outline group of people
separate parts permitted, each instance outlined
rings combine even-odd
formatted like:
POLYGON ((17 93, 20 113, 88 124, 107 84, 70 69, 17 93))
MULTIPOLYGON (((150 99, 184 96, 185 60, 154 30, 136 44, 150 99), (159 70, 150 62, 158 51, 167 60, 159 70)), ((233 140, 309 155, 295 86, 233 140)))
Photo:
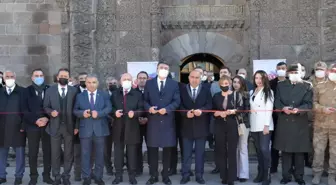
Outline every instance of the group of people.
POLYGON ((43 70, 39 69, 33 70, 31 76, 32 84, 26 88, 21 87, 15 83, 16 75, 13 71, 5 71, 2 75, 3 83, 0 94, 0 183, 6 183, 6 170, 8 151, 11 146, 15 150, 16 158, 15 185, 21 184, 25 169, 25 145, 28 138, 30 178, 29 185, 36 185, 38 181, 37 162, 40 141, 42 142, 43 160, 43 182, 56 185, 70 185, 70 172, 74 163, 75 182, 83 180, 83 185, 90 185, 92 179, 99 185, 104 185, 103 176, 104 166, 108 175, 116 175, 111 184, 123 183, 123 167, 126 165, 130 184, 137 184, 136 177, 143 173, 143 157, 142 144, 145 140, 148 153, 148 162, 150 177, 146 184, 150 185, 159 182, 159 149, 162 148, 162 182, 168 185, 172 183, 169 176, 177 174, 177 146, 180 146, 182 164, 180 184, 187 184, 193 175, 197 183, 204 184, 204 162, 206 141, 214 140, 215 160, 216 167, 211 173, 219 173, 223 184, 233 185, 238 180, 245 183, 249 178, 248 143, 249 136, 253 137, 258 159, 258 173, 253 182, 267 185, 271 183, 271 173, 277 172, 278 166, 279 150, 282 157, 282 177, 281 184, 288 184, 294 178, 299 185, 305 185, 304 177, 305 153, 313 153, 313 169, 314 175, 313 184, 319 184, 324 170, 324 155, 328 142, 330 153, 328 171, 328 185, 335 185, 336 161, 335 145, 330 144, 336 140, 335 115, 336 65, 331 65, 329 70, 325 62, 318 62, 314 65, 315 71, 309 82, 303 79, 302 72, 304 65, 280 63, 276 67, 278 77, 270 81, 266 72, 259 69, 254 75, 252 84, 247 79, 247 70, 239 69, 235 77, 227 66, 220 68, 220 78, 216 83, 213 77, 199 66, 189 73, 189 84, 178 82, 169 77, 169 64, 159 61, 157 68, 157 77, 149 80, 147 72, 143 71, 137 75, 138 87, 133 90, 133 77, 128 73, 121 75, 120 80, 110 77, 106 81, 106 90, 100 90, 97 76, 80 72, 77 85, 69 85, 70 71, 64 68, 59 69, 54 86, 45 85, 43 70), (195 154, 195 175, 190 169, 195 154), (114 162, 111 161, 112 150, 114 162))

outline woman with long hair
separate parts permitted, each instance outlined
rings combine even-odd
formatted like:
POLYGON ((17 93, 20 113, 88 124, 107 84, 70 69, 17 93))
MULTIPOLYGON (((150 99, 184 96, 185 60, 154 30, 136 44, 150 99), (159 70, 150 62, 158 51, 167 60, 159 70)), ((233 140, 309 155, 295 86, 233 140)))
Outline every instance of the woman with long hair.
MULTIPOLYGON (((242 130, 244 135, 239 136, 238 148, 237 155, 237 178, 238 176, 240 182, 246 182, 249 177, 249 169, 248 148, 248 142, 250 125, 249 120, 249 112, 244 112, 241 114, 242 116, 243 123, 239 125, 242 130)), ((243 104, 243 110, 247 110, 246 111, 250 109, 249 96, 249 95, 245 81, 241 76, 235 76, 233 79, 232 89, 236 92, 240 94, 241 100, 243 104)))
POLYGON ((250 105, 252 111, 250 115, 251 133, 252 137, 254 140, 256 148, 258 161, 258 174, 254 181, 256 183, 262 182, 262 185, 270 185, 270 162, 271 164, 270 151, 271 133, 274 129, 273 121, 272 117, 272 113, 274 101, 274 95, 269 83, 268 76, 266 72, 262 70, 258 70, 254 75, 254 84, 255 90, 251 91, 250 105))
POLYGON ((239 124, 237 118, 240 114, 238 110, 242 110, 243 107, 242 102, 238 102, 236 96, 237 94, 230 90, 230 88, 232 81, 229 76, 224 76, 220 78, 218 83, 220 87, 221 92, 216 93, 213 97, 213 107, 215 111, 214 115, 215 123, 215 143, 216 141, 215 149, 216 153, 215 154, 216 160, 219 166, 220 175, 223 184, 233 185, 237 177, 237 162, 236 153, 239 135, 238 132, 238 126, 239 124))

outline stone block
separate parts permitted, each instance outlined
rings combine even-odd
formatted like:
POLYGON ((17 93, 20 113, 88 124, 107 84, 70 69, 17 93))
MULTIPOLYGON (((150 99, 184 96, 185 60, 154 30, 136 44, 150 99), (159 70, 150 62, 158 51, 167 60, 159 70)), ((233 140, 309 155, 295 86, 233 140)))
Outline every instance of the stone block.
POLYGON ((36 35, 24 35, 23 38, 23 44, 26 45, 30 46, 31 45, 36 45, 37 43, 36 35))
POLYGON ((6 12, 6 4, 0 4, 0 12, 6 12))
POLYGON ((272 29, 270 33, 271 40, 271 44, 274 45, 282 45, 291 44, 295 44, 297 43, 296 39, 294 35, 294 31, 293 28, 274 28, 276 29, 272 29))
POLYGON ((50 24, 61 24, 61 12, 50 11, 52 12, 48 12, 48 20, 50 24))
POLYGON ((46 34, 44 35, 40 34, 42 35, 37 35, 37 44, 41 45, 52 46, 61 46, 61 36, 59 35, 46 35, 46 34))
POLYGON ((39 34, 49 34, 49 23, 42 23, 40 24, 39 25, 39 34))
POLYGON ((322 53, 321 57, 322 55, 322 60, 327 61, 334 62, 336 59, 336 43, 332 43, 330 44, 326 44, 322 45, 321 50, 322 53))
POLYGON ((272 0, 272 8, 275 10, 296 10, 298 6, 298 0, 272 0))
POLYGON ((251 11, 250 16, 250 24, 252 29, 255 29, 259 27, 259 24, 261 28, 272 28, 274 24, 273 21, 272 16, 272 12, 270 11, 251 11), (258 17, 261 17, 260 18, 260 23, 258 22, 258 17), (258 15, 259 13, 259 16, 258 15))
POLYGON ((6 25, 0 25, 0 35, 5 34, 6 34, 6 25))
POLYGON ((32 56, 32 63, 35 67, 37 66, 41 66, 43 68, 42 66, 48 66, 49 61, 49 57, 46 55, 40 55, 36 56, 32 56))
POLYGON ((321 2, 322 6, 322 8, 329 8, 335 6, 336 6, 336 1, 334 0, 322 0, 322 4, 321 2))
POLYGON ((48 12, 34 12, 32 16, 32 23, 37 24, 39 24, 45 21, 48 21, 48 12))
POLYGON ((29 11, 37 11, 37 4, 26 4, 26 10, 29 11))
POLYGON ((10 55, 13 56, 24 56, 28 55, 28 51, 27 53, 28 48, 25 46, 17 46, 13 47, 10 47, 10 55))
POLYGON ((0 24, 8 24, 13 23, 13 13, 9 12, 0 12, 0 24))
POLYGON ((136 47, 128 48, 119 47, 118 49, 117 47, 116 58, 116 63, 121 64, 123 64, 128 61, 140 61, 151 60, 151 48, 140 47, 136 47))
POLYGON ((141 1, 139 0, 123 0, 125 1, 120 1, 120 3, 117 3, 117 14, 120 15, 140 15, 141 11, 140 9, 140 5, 141 1))
POLYGON ((62 50, 60 46, 48 46, 47 50, 48 54, 53 55, 58 55, 63 54, 61 52, 62 50))
POLYGON ((38 25, 26 24, 27 25, 22 24, 20 27, 20 33, 23 34, 37 34, 39 33, 39 29, 38 25))
POLYGON ((297 13, 296 11, 286 10, 277 10, 272 12, 272 23, 274 27, 291 27, 297 24, 298 22, 297 13))
POLYGON ((322 43, 320 44, 329 44, 336 43, 336 31, 333 30, 329 27, 323 27, 321 31, 322 31, 322 40, 321 38, 322 43))
POLYGON ((53 4, 39 4, 38 6, 38 10, 41 11, 51 11, 55 9, 53 4))
POLYGON ((49 33, 53 35, 56 35, 61 34, 61 25, 50 25, 49 29, 49 33))
POLYGON ((0 45, 22 45, 23 43, 23 38, 22 36, 10 35, 0 35, 0 45))
MULTIPOLYGON (((24 64, 27 65, 31 64, 31 57, 29 56, 10 56, 10 65, 12 66, 16 66, 16 65, 20 64, 24 64)), ((17 68, 16 67, 14 68, 16 71, 17 75, 21 73, 19 73, 17 72, 17 68)))
POLYGON ((299 10, 306 9, 304 10, 311 9, 318 9, 320 6, 320 1, 308 0, 298 0, 298 8, 299 10))
POLYGON ((8 3, 6 6, 6 11, 9 12, 22 12, 26 11, 26 4, 20 3, 19 4, 15 3, 8 3))
POLYGON ((141 28, 141 17, 137 16, 125 15, 120 15, 119 20, 117 20, 117 31, 122 31, 139 30, 137 29, 141 28))
POLYGON ((143 19, 145 18, 141 19, 141 29, 144 30, 150 31, 151 29, 151 19, 143 19))
POLYGON ((331 26, 336 25, 336 7, 332 8, 324 9, 321 10, 321 26, 323 27, 327 27, 331 26))
POLYGON ((320 29, 317 27, 304 27, 302 28, 294 28, 294 32, 295 38, 299 39, 298 40, 297 44, 318 44, 320 40, 320 29))
POLYGON ((15 3, 29 3, 30 0, 15 0, 15 3))
MULTIPOLYGON (((10 54, 9 50, 10 51, 9 47, 7 46, 0 46, 0 56, 8 56, 10 54)), ((3 64, 4 61, 0 60, 3 64)), ((1 57, 0 58, 1 60, 1 57)))
POLYGON ((47 53, 47 47, 44 45, 37 45, 33 46, 28 46, 28 54, 31 55, 43 55, 47 53))
POLYGON ((14 13, 14 23, 19 24, 28 24, 32 23, 33 17, 33 13, 31 12, 16 12, 18 13, 14 13))
POLYGON ((311 10, 306 10, 298 11, 297 14, 298 20, 298 24, 293 26, 308 27, 314 27, 318 26, 318 9, 313 9, 311 10))
POLYGON ((15 0, 0 0, 0 3, 11 3, 15 2, 15 0))
POLYGON ((16 34, 20 34, 20 25, 10 24, 12 25, 6 25, 6 34, 11 34, 9 35, 16 34))
POLYGON ((309 64, 310 63, 312 63, 319 59, 320 59, 320 46, 315 44, 312 45, 308 44, 306 45, 305 45, 299 55, 299 61, 304 61, 309 64))
POLYGON ((235 2, 233 1, 235 0, 216 0, 216 5, 230 5, 235 2))
POLYGON ((44 0, 30 0, 30 3, 44 3, 46 1, 44 0))
POLYGON ((123 32, 119 32, 119 36, 120 42, 119 42, 121 47, 128 47, 145 46, 150 47, 150 39, 151 41, 150 34, 151 36, 150 32, 146 31, 121 31, 123 32))

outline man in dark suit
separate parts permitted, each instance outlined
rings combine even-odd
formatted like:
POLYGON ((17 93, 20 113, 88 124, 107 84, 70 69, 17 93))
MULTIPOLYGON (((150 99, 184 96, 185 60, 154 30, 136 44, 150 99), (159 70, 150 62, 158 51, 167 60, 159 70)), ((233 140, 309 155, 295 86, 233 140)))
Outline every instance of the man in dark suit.
POLYGON ((98 81, 97 77, 93 75, 86 76, 86 86, 87 90, 77 95, 75 104, 74 109, 74 113, 79 119, 79 136, 81 144, 81 156, 82 176, 84 179, 83 185, 91 185, 91 156, 94 143, 95 153, 95 160, 94 164, 95 166, 94 175, 95 183, 99 185, 104 185, 103 177, 104 161, 104 155, 105 137, 110 134, 108 127, 108 116, 112 109, 111 103, 109 99, 109 95, 103 91, 97 90, 98 85, 98 81))
MULTIPOLYGON (((139 116, 140 130, 140 143, 138 147, 138 156, 137 174, 138 176, 142 174, 143 172, 143 150, 142 152, 143 141, 147 142, 147 135, 146 137, 147 131, 147 123, 148 121, 147 114, 144 113, 140 118, 139 116)), ((144 94, 144 90, 147 79, 148 81, 148 76, 147 72, 143 71, 142 71, 137 74, 138 87, 135 89, 142 93, 143 94, 144 94)))
POLYGON ((112 184, 120 184, 123 180, 122 176, 123 172, 124 150, 126 146, 126 153, 128 161, 129 184, 138 184, 135 178, 137 166, 137 148, 140 142, 140 131, 138 118, 143 114, 143 101, 142 94, 138 91, 132 88, 132 76, 128 73, 124 73, 121 77, 120 83, 121 81, 122 88, 113 92, 111 99, 113 107, 114 123, 112 131, 113 138, 114 144, 114 161, 116 173, 115 178, 112 184))
POLYGON ((159 62, 157 69, 158 76, 151 80, 147 81, 145 88, 144 101, 145 110, 149 111, 150 115, 148 116, 147 131, 147 138, 149 157, 150 173, 151 177, 147 182, 147 184, 153 184, 158 182, 158 160, 159 148, 163 148, 163 158, 162 156, 163 168, 162 173, 163 179, 163 183, 167 184, 171 184, 168 171, 170 166, 171 150, 172 147, 176 146, 176 136, 174 115, 174 111, 179 107, 180 103, 180 98, 179 87, 177 82, 167 77, 169 72, 169 65, 163 62, 159 62))
POLYGON ((29 159, 30 175, 31 181, 30 179, 29 185, 36 185, 38 177, 37 164, 39 149, 40 140, 42 142, 43 160, 43 166, 44 170, 42 174, 43 176, 43 182, 45 182, 52 185, 53 181, 50 177, 51 167, 51 157, 50 136, 46 133, 45 128, 49 120, 48 115, 44 113, 43 108, 43 98, 44 100, 46 89, 50 87, 44 83, 44 74, 42 69, 34 69, 32 73, 32 85, 28 86, 24 94, 25 98, 21 106, 24 112, 25 129, 27 134, 28 142, 28 147, 29 151, 28 155, 29 159))
MULTIPOLYGON (((74 175, 75 181, 81 181, 81 147, 79 135, 78 134, 74 136, 74 175)), ((73 86, 77 88, 77 94, 79 94, 86 90, 86 86, 85 82, 87 75, 86 71, 81 73, 80 72, 78 76, 79 84, 73 86)), ((76 122, 76 129, 78 129, 79 123, 79 119, 77 119, 76 122)))
POLYGON ((22 179, 24 175, 25 167, 25 151, 26 137, 24 131, 24 123, 22 114, 16 114, 24 111, 21 106, 25 89, 15 84, 16 74, 12 71, 5 71, 3 77, 5 83, 5 87, 1 88, 0 95, 0 100, 1 104, 0 108, 0 112, 10 112, 10 114, 1 114, 0 117, 0 180, 0 184, 6 183, 6 174, 7 159, 10 146, 15 150, 16 156, 16 163, 15 178, 14 185, 22 184, 22 179))
POLYGON ((58 84, 54 85, 47 89, 44 100, 43 105, 44 109, 49 116, 50 120, 47 126, 46 131, 51 137, 52 165, 52 172, 55 179, 54 185, 58 185, 61 184, 60 163, 62 139, 64 140, 64 170, 62 176, 64 185, 70 185, 70 172, 72 167, 73 159, 73 144, 74 134, 77 134, 74 129, 76 119, 72 112, 75 99, 77 92, 76 88, 68 85, 68 80, 70 76, 69 70, 64 68, 59 69, 57 78, 58 80, 58 84))
POLYGON ((198 70, 193 70, 189 75, 189 84, 184 88, 180 89, 181 97, 181 110, 188 110, 188 112, 181 112, 182 118, 182 127, 181 129, 183 141, 183 152, 182 175, 181 184, 185 184, 190 181, 190 173, 192 161, 193 147, 195 142, 195 165, 196 181, 200 184, 206 184, 203 178, 204 168, 204 159, 205 147, 206 139, 209 134, 209 117, 208 113, 201 111, 206 110, 210 110, 212 107, 212 97, 209 88, 205 87, 201 83, 201 74, 198 70))

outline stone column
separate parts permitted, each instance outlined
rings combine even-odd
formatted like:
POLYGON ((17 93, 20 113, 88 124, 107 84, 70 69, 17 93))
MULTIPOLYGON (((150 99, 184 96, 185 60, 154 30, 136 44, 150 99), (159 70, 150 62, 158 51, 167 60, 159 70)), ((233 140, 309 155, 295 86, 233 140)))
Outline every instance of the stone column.
POLYGON ((320 19, 321 25, 321 54, 322 60, 326 61, 327 62, 335 62, 336 60, 336 1, 334 0, 321 0, 320 19))
POLYGON ((152 60, 157 61, 159 60, 159 56, 161 44, 160 40, 161 34, 161 0, 152 0, 151 3, 150 13, 151 15, 151 44, 152 60))

